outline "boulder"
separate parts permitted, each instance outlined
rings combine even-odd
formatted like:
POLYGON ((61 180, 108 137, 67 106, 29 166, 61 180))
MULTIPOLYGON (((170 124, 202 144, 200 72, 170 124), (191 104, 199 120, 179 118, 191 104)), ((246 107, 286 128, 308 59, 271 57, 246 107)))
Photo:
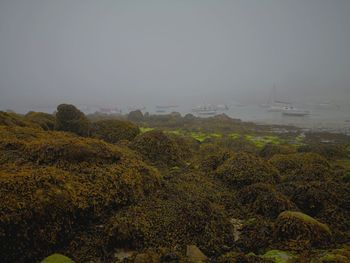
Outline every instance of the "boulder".
POLYGON ((67 257, 61 254, 56 253, 46 257, 43 261, 42 259, 41 263, 74 263, 74 261, 67 257))
POLYGON ((194 245, 188 245, 186 251, 186 255, 191 262, 204 262, 208 259, 198 247, 194 245))
POLYGON ((289 242, 290 241, 295 242, 295 241, 315 247, 321 247, 325 246, 329 244, 332 236, 331 231, 328 226, 307 215, 300 212, 286 211, 280 214, 277 219, 274 226, 274 235, 276 240, 289 242))

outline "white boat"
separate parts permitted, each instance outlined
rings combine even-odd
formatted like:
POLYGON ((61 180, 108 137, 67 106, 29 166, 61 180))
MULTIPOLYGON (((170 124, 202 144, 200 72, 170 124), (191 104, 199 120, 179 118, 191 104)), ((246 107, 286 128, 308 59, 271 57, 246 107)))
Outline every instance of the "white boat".
POLYGON ((176 108, 179 106, 177 105, 156 105, 156 109, 167 109, 176 108))
POLYGON ((201 115, 215 115, 217 113, 218 109, 216 106, 210 105, 201 105, 203 106, 198 106, 192 109, 192 112, 194 112, 201 115))
POLYGON ((287 101, 277 100, 276 97, 276 88, 275 84, 274 84, 272 89, 267 103, 265 104, 263 104, 259 105, 263 108, 266 108, 268 112, 281 112, 283 111, 285 107, 289 106, 291 103, 287 101))
POLYGON ((310 111, 301 109, 298 109, 292 106, 287 106, 283 108, 282 113, 283 115, 292 116, 305 116, 310 115, 310 111))

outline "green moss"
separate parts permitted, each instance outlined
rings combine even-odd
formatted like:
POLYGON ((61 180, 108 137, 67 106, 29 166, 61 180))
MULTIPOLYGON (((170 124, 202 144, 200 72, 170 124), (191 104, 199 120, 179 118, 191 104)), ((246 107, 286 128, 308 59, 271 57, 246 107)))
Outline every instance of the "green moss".
POLYGON ((199 141, 200 142, 202 142, 211 137, 207 134, 198 132, 192 132, 191 131, 190 136, 193 138, 199 141))
POLYGON ((67 257, 63 255, 57 253, 52 255, 51 255, 47 257, 43 260, 42 259, 41 263, 74 263, 74 261, 67 257))
POLYGON ((181 130, 168 130, 170 131, 165 131, 168 133, 178 135, 182 135, 185 133, 181 130))
POLYGON ((228 137, 232 139, 237 139, 241 137, 242 135, 238 133, 232 133, 228 134, 228 137))
POLYGON ((146 127, 139 127, 141 133, 144 133, 154 130, 154 128, 146 127))
POLYGON ((266 259, 270 259, 273 260, 274 263, 291 263, 296 262, 296 258, 297 258, 295 254, 291 252, 278 250, 270 250, 263 255, 262 258, 266 259))

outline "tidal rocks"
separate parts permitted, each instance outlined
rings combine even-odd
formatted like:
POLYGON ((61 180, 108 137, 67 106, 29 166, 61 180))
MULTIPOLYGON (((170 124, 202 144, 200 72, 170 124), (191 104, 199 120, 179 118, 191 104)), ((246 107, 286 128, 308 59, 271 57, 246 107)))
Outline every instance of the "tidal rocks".
POLYGON ((289 145, 277 145, 272 143, 268 143, 261 149, 259 155, 264 158, 269 159, 275 155, 279 154, 283 154, 284 155, 289 154, 296 153, 296 148, 289 145))
POLYGON ((43 260, 42 259, 41 263, 74 263, 74 261, 67 257, 63 255, 56 253, 47 257, 43 260))
POLYGON ((328 226, 305 214, 299 212, 285 211, 280 214, 277 219, 274 226, 274 235, 276 240, 288 242, 292 242, 296 241, 301 243, 300 244, 310 245, 314 247, 323 247, 330 244, 332 236, 331 231, 328 226))
POLYGON ((319 180, 323 181, 328 179, 331 177, 332 173, 331 167, 328 161, 323 157, 315 153, 295 153, 297 154, 280 155, 276 155, 271 158, 270 161, 280 172, 283 180, 286 181, 312 181, 319 180))
POLYGON ((153 252, 148 252, 146 253, 141 253, 137 254, 135 258, 134 259, 133 263, 160 263, 161 261, 161 259, 159 255, 153 252))
POLYGON ((193 245, 188 245, 186 249, 186 255, 190 262, 204 262, 208 260, 208 257, 205 255, 203 253, 197 246, 193 245))
POLYGON ((81 136, 88 136, 90 133, 90 123, 83 112, 82 112, 73 105, 69 104, 61 104, 57 106, 56 120, 55 129, 62 131, 66 131, 74 133, 81 136))
POLYGON ((256 183, 264 182, 265 183, 275 183, 279 180, 279 176, 278 172, 274 167, 264 160, 258 157, 251 154, 245 153, 241 153, 235 155, 224 162, 216 171, 216 176, 232 187, 235 188, 239 188, 256 183))
POLYGON ((116 119, 109 120, 103 120, 92 123, 92 132, 91 130, 92 137, 98 138, 110 143, 116 143, 122 140, 126 140, 130 141, 134 139, 140 132, 139 128, 135 125, 130 122, 116 119))
POLYGON ((180 149, 175 140, 161 131, 153 130, 140 135, 135 138, 131 145, 131 147, 142 154, 149 162, 160 165, 172 166, 176 166, 183 163, 182 154, 180 149))
POLYGON ((287 251, 275 250, 268 250, 262 257, 262 258, 272 260, 272 262, 277 263, 294 263, 298 262, 297 259, 297 257, 295 253, 287 251))
POLYGON ((160 177, 158 171, 142 162, 138 157, 131 152, 95 139, 84 138, 61 132, 47 132, 27 128, 0 126, 0 200, 0 238, 8 242, 0 242, 0 248, 3 262, 21 262, 20 257, 35 259, 48 251, 58 244, 67 243, 76 233, 83 226, 97 220, 101 220, 105 214, 136 202, 152 191, 158 183, 160 177), (7 150, 11 144, 11 151, 7 150))
POLYGON ((32 112, 28 112, 25 116, 25 119, 40 126, 42 129, 47 130, 54 130, 55 126, 56 120, 55 116, 51 114, 40 112, 36 112, 30 111, 32 112))
POLYGON ((277 191, 273 185, 258 183, 243 188, 237 195, 239 199, 243 205, 247 205, 249 209, 255 213, 271 218, 275 218, 282 212, 288 210, 296 210, 297 208, 287 197, 277 191))

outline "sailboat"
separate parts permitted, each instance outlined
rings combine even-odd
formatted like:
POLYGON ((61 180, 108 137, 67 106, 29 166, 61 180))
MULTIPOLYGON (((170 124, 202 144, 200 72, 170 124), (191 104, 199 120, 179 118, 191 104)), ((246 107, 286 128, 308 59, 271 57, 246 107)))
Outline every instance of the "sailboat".
POLYGON ((268 102, 265 104, 260 105, 264 108, 266 108, 268 112, 282 112, 284 108, 285 107, 290 105, 291 103, 286 101, 278 100, 274 97, 276 97, 276 85, 274 84, 270 94, 269 97, 268 102))
POLYGON ((282 113, 283 115, 292 116, 305 116, 310 115, 310 111, 296 108, 292 106, 287 106, 283 108, 282 113))

